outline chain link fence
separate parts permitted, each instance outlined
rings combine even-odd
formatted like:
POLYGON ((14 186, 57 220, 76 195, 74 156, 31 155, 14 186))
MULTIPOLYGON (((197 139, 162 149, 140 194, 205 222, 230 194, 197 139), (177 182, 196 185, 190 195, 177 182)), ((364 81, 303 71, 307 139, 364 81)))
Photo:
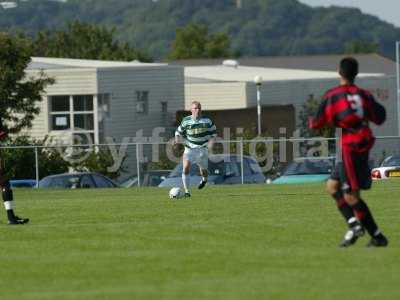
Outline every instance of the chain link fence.
MULTIPOLYGON (((20 146, 0 146, 1 151, 8 151, 11 158, 18 152, 18 157, 27 156, 22 167, 27 171, 22 174, 28 174, 38 183, 42 177, 53 174, 54 167, 48 167, 53 163, 59 166, 61 162, 55 161, 54 153, 58 153, 58 158, 64 162, 68 172, 79 171, 94 171, 110 177, 119 183, 129 180, 134 180, 136 186, 141 187, 148 173, 155 170, 162 171, 166 174, 180 162, 184 149, 183 145, 173 145, 172 141, 168 142, 132 142, 84 145, 20 146)), ((280 175, 288 164, 294 160, 305 159, 332 158, 336 156, 338 138, 281 138, 277 139, 267 138, 257 138, 249 140, 240 139, 232 140, 217 139, 210 149, 210 160, 223 156, 225 161, 235 156, 238 163, 241 183, 245 183, 245 168, 244 157, 250 156, 257 161, 264 175, 271 180, 280 175)), ((371 167, 377 166, 387 157, 391 155, 400 155, 400 136, 383 136, 377 137, 374 147, 371 151, 370 160, 371 167)), ((8 164, 8 168, 13 167, 8 164)))

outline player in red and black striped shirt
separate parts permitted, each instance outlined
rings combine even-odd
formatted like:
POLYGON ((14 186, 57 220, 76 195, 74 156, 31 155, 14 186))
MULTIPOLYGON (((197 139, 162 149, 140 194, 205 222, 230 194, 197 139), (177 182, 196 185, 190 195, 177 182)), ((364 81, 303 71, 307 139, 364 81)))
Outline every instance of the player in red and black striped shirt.
POLYGON ((371 178, 369 164, 369 151, 372 147, 375 139, 369 125, 369 121, 379 125, 385 121, 386 115, 384 107, 375 100, 372 94, 354 84, 355 79, 358 73, 358 62, 353 58, 345 58, 340 62, 339 73, 341 77, 340 85, 326 92, 322 103, 315 117, 309 119, 310 128, 318 129, 327 126, 333 126, 342 129, 341 144, 341 155, 338 155, 336 165, 331 177, 327 182, 327 190, 335 199, 339 210, 346 220, 349 228, 340 246, 346 247, 355 243, 358 238, 364 234, 364 228, 369 232, 371 239, 367 246, 387 246, 388 241, 378 228, 367 205, 360 197, 360 190, 371 188, 371 178))
MULTIPOLYGON (((13 203, 14 205, 13 197, 13 193, 11 188, 10 183, 5 171, 5 163, 0 151, 0 186, 4 203, 4 206, 6 210, 8 219, 8 224, 13 225, 24 224, 29 222, 29 219, 25 218, 20 218, 14 214, 14 210, 13 203)), ((0 142, 7 138, 7 130, 2 126, 2 122, 0 117, 0 142)))

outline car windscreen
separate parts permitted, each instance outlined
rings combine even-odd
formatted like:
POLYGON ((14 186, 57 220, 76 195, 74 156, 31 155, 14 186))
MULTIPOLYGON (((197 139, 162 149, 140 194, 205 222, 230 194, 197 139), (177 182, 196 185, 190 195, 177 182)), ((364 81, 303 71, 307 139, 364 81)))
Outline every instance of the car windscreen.
POLYGON ((111 188, 116 186, 115 184, 106 178, 96 174, 92 174, 92 177, 95 182, 96 186, 99 188, 111 188))
POLYGON ((40 187, 47 188, 76 188, 79 182, 79 176, 72 176, 68 175, 66 176, 52 177, 43 179, 39 184, 40 187))
POLYGON ((49 187, 50 184, 52 179, 51 177, 47 177, 43 178, 43 179, 39 181, 39 187, 49 187))
POLYGON ((138 184, 138 180, 137 178, 139 177, 131 177, 133 178, 129 178, 121 183, 120 184, 121 187, 128 187, 137 186, 138 184))
POLYGON ((392 156, 387 158, 382 162, 381 166, 384 167, 400 166, 400 156, 392 156))
MULTIPOLYGON (((259 164, 256 160, 252 159, 247 159, 243 161, 246 162, 247 160, 249 167, 249 171, 250 169, 251 174, 262 174, 263 171, 262 170, 259 164)), ((244 173, 246 176, 246 170, 245 171, 244 169, 244 173)), ((245 169, 246 169, 246 164, 245 165, 245 169)), ((240 165, 239 166, 240 168, 240 165)))
POLYGON ((302 175, 323 174, 330 174, 332 170, 332 161, 326 160, 317 160, 313 161, 307 160, 303 160, 305 161, 295 161, 290 164, 284 172, 283 175, 302 175))
POLYGON ((164 177, 158 175, 152 174, 150 174, 148 178, 148 185, 151 186, 158 186, 164 179, 164 177))

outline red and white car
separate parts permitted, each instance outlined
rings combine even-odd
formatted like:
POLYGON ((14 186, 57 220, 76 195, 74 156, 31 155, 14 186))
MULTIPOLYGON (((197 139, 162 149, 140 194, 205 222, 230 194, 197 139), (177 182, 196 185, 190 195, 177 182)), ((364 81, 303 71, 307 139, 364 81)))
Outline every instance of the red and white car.
POLYGON ((384 160, 379 167, 372 169, 371 174, 372 179, 376 180, 385 179, 396 177, 400 177, 400 155, 393 155, 384 159, 384 160))

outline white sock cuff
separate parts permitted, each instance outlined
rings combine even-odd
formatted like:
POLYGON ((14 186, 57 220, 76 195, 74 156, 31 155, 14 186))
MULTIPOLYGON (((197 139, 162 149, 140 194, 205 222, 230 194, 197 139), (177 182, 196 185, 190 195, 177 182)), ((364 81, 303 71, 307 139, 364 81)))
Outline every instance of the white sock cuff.
POLYGON ((374 236, 377 236, 382 233, 381 232, 379 229, 377 229, 374 234, 374 236))
POLYGON ((13 210, 14 207, 13 202, 14 201, 5 201, 4 204, 5 209, 8 210, 13 210))
POLYGON ((348 224, 350 224, 357 221, 357 218, 356 217, 352 217, 348 220, 348 224))

